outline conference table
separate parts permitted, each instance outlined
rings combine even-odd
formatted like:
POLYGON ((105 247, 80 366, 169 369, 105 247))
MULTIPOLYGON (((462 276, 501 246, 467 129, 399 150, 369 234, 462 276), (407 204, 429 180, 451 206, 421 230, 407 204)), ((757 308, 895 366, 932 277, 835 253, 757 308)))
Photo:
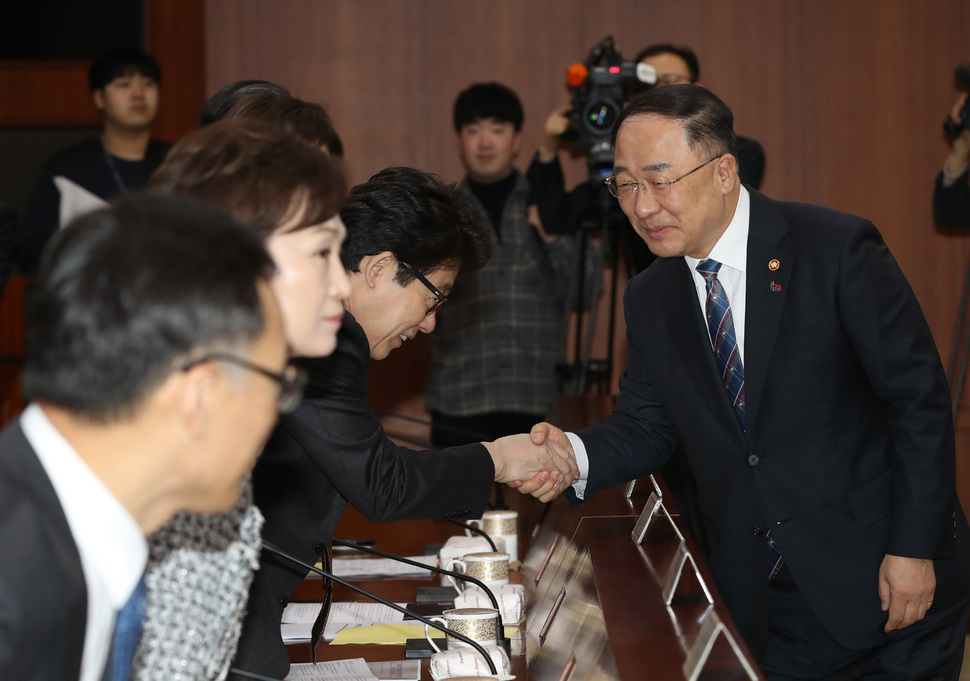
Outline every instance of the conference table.
MULTIPOLYGON (((564 681, 594 679, 681 679, 715 681, 764 679, 732 623, 708 571, 660 479, 647 477, 607 490, 580 505, 571 506, 563 496, 546 505, 506 488, 501 499, 507 507, 518 511, 519 567, 511 573, 511 581, 526 586, 526 614, 511 642, 512 673, 518 679, 564 681)), ((465 530, 446 520, 371 523, 349 506, 334 537, 373 540, 381 551, 404 556, 420 555, 465 530)), ((441 585, 440 575, 353 579, 354 583, 393 602, 414 603, 418 587, 441 585)), ((320 643, 317 650, 317 660, 335 660, 361 657, 368 661, 405 660, 404 645, 333 645, 320 643)), ((290 602, 322 600, 321 579, 308 578, 294 591, 290 602)), ((560 416, 567 425, 587 418, 605 406, 580 400, 573 404, 574 413, 560 416)), ((334 601, 367 601, 365 597, 341 585, 334 584, 334 601)), ((310 661, 308 643, 287 645, 292 662, 310 661)), ((431 679, 427 658, 422 660, 422 679, 431 679)))

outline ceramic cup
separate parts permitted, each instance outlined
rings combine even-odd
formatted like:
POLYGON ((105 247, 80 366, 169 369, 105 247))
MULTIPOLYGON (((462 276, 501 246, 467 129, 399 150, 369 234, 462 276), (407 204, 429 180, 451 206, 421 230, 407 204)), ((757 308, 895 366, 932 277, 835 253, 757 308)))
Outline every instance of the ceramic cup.
MULTIPOLYGON (((505 551, 509 553, 511 561, 518 561, 517 547, 518 537, 517 523, 518 515, 517 511, 511 510, 491 510, 484 512, 483 518, 468 520, 467 523, 476 526, 490 536, 493 540, 502 539, 505 547, 505 551)), ((473 536, 472 531, 465 529, 466 535, 473 536)))
MULTIPOLYGON (((479 580, 491 587, 509 583, 509 565, 510 557, 508 553, 500 552, 476 552, 463 555, 461 559, 451 559, 444 568, 479 580)), ((447 574, 448 580, 460 594, 466 587, 475 585, 469 582, 459 580, 447 574)))
POLYGON ((493 645, 483 646, 491 659, 498 673, 498 677, 492 676, 486 662, 478 652, 467 647, 443 651, 432 655, 429 664, 429 670, 433 681, 440 681, 444 679, 477 678, 496 678, 506 681, 513 679, 509 657, 503 649, 493 645))
MULTIPOLYGON (((443 617, 433 617, 429 619, 438 623, 483 645, 496 645, 498 637, 498 612, 493 608, 456 608, 443 611, 443 617)), ((470 648, 468 644, 447 634, 447 646, 449 650, 457 648, 470 648)), ((425 636, 437 653, 441 651, 436 641, 431 635, 431 627, 425 623, 425 636)))

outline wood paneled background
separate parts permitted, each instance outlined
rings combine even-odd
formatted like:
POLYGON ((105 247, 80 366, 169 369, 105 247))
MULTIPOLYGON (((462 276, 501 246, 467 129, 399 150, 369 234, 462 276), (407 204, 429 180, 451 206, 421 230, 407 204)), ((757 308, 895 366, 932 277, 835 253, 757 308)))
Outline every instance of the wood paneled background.
MULTIPOLYGON (((609 34, 629 59, 643 46, 660 41, 691 45, 700 59, 702 82, 733 107, 738 133, 761 140, 768 158, 763 190, 774 198, 818 203, 866 216, 876 223, 914 286, 945 361, 951 345, 963 277, 970 258, 970 234, 943 233, 933 227, 931 209, 932 182, 947 152, 940 125, 958 95, 952 77, 954 65, 970 61, 970 4, 962 0, 818 0, 811 2, 791 0, 681 0, 672 3, 643 0, 416 0, 402 1, 296 0, 206 0, 206 82, 208 92, 241 77, 279 81, 301 97, 325 104, 345 141, 349 170, 355 182, 392 163, 416 166, 456 181, 461 175, 451 123, 451 106, 459 90, 476 81, 497 80, 515 88, 526 106, 525 150, 537 147, 545 114, 569 100, 564 77, 569 63, 583 60, 593 45, 609 34)), ((383 406, 419 410, 426 346, 416 342, 373 368, 372 399, 383 406)), ((960 415, 958 436, 961 496, 970 504, 970 434, 965 413, 960 415)), ((567 159, 567 176, 575 183, 585 178, 585 161, 567 159)))
MULTIPOLYGON (((952 76, 954 65, 970 61, 970 4, 963 0, 744 0, 680 0, 676 3, 642 0, 232 0, 146 0, 147 40, 164 71, 159 137, 172 140, 191 128, 204 97, 237 78, 266 78, 286 85, 298 96, 327 105, 344 140, 351 179, 358 183, 389 164, 413 165, 455 181, 461 176, 450 111, 456 93, 473 81, 498 80, 518 90, 526 109, 525 150, 536 148, 546 114, 569 99, 564 76, 569 63, 583 60, 593 45, 609 34, 628 58, 646 44, 663 41, 693 46, 701 62, 703 82, 733 107, 738 132, 761 141, 768 155, 763 191, 776 198, 818 203, 870 217, 880 228, 921 300, 944 360, 950 351, 964 273, 970 260, 970 234, 946 233, 933 228, 931 212, 932 182, 947 151, 940 125, 957 95, 952 76)), ((82 77, 87 67, 0 64, 0 127, 64 124, 66 114, 89 126, 93 119, 82 77)), ((421 415, 428 347, 422 338, 373 366, 371 397, 376 405, 421 415)), ((961 495, 970 504, 970 396, 965 395, 958 421, 958 461, 961 495)), ((585 179, 585 160, 564 158, 570 184, 585 179)), ((624 358, 622 329, 618 330, 617 360, 624 358)), ((593 357, 606 354, 601 342, 593 357)))

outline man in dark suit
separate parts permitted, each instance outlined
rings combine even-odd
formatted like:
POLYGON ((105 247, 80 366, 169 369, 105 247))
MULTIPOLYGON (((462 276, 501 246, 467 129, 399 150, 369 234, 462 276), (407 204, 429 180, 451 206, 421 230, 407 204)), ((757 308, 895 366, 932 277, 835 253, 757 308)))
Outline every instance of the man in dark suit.
POLYGON ((962 658, 968 611, 966 572, 955 558, 968 530, 954 490, 954 441, 948 388, 932 336, 913 293, 874 225, 864 219, 815 206, 773 201, 739 183, 731 112, 715 95, 695 85, 674 85, 646 92, 629 103, 614 128, 615 165, 608 185, 635 230, 660 259, 630 282, 625 297, 629 360, 615 411, 603 422, 568 436, 546 424, 535 429, 572 445, 582 474, 569 493, 575 500, 659 469, 680 440, 698 483, 700 506, 711 541, 711 572, 738 628, 770 679, 957 679, 962 658))
POLYGON ((217 210, 184 199, 133 197, 83 217, 55 237, 28 325, 29 357, 23 373, 24 393, 33 403, 0 438, 0 616, 0 678, 25 681, 126 679, 141 621, 136 613, 127 647, 112 632, 121 630, 127 603, 135 603, 147 553, 145 537, 183 508, 209 513, 231 505, 274 423, 280 402, 300 394, 290 388, 297 370, 286 367, 287 353, 280 310, 267 282, 275 268, 257 236, 217 210))
POLYGON ((160 67, 152 57, 140 49, 121 47, 102 54, 92 64, 87 78, 92 103, 102 117, 101 133, 57 153, 47 162, 36 180, 24 214, 16 249, 17 261, 22 273, 35 275, 45 245, 55 232, 76 217, 115 198, 139 190, 163 160, 171 145, 151 138, 151 128, 159 109, 160 67))
MULTIPOLYGON (((488 233, 452 187, 425 172, 409 168, 387 168, 352 190, 340 213, 348 231, 340 255, 352 285, 333 355, 295 360, 308 373, 307 399, 291 414, 282 417, 253 475, 254 499, 266 520, 262 533, 265 541, 309 564, 323 555, 348 503, 374 522, 441 518, 462 519, 482 516, 493 484, 537 473, 536 483, 547 480, 540 460, 556 463, 556 456, 543 457, 540 448, 510 446, 529 439, 519 435, 436 450, 412 450, 390 441, 367 400, 369 361, 381 360, 404 343, 435 329, 437 311, 446 301, 458 272, 474 271, 489 259, 488 233)), ((290 594, 307 575, 307 569, 265 550, 253 583, 233 668, 279 678, 286 676, 290 664, 280 633, 280 622, 290 594)), ((551 485, 571 475, 568 465, 563 471, 552 470, 551 485)))

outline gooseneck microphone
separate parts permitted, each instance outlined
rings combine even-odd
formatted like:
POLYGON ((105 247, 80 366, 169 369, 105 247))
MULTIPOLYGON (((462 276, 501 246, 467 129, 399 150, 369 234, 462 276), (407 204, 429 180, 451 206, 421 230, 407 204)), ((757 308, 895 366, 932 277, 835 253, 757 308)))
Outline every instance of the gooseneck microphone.
POLYGON ((344 546, 406 564, 425 569, 437 573, 454 577, 460 581, 471 582, 483 589, 487 595, 497 613, 497 631, 500 635, 498 642, 507 652, 511 652, 511 642, 504 634, 504 625, 497 600, 492 592, 483 582, 478 579, 462 573, 428 565, 424 563, 384 552, 372 547, 360 545, 348 540, 332 538, 331 543, 335 545, 344 546))
MULTIPOLYGON (((469 645, 483 656, 492 675, 498 676, 497 670, 491 658, 480 643, 458 632, 443 626, 425 617, 412 612, 401 606, 338 577, 331 573, 320 569, 293 556, 281 550, 264 540, 262 544, 262 549, 277 556, 293 563, 311 572, 318 574, 391 608, 400 612, 469 645)), ((239 674, 239 670, 229 670, 233 673, 239 674)), ((498 618, 499 626, 501 626, 501 614, 498 618)), ((418 563, 420 567, 428 568, 428 566, 418 563)), ((335 544, 339 540, 333 540, 335 544)))
POLYGON ((492 538, 480 528, 474 525, 450 518, 442 518, 445 520, 468 530, 485 538, 489 544, 493 552, 497 552, 498 550, 492 538))

